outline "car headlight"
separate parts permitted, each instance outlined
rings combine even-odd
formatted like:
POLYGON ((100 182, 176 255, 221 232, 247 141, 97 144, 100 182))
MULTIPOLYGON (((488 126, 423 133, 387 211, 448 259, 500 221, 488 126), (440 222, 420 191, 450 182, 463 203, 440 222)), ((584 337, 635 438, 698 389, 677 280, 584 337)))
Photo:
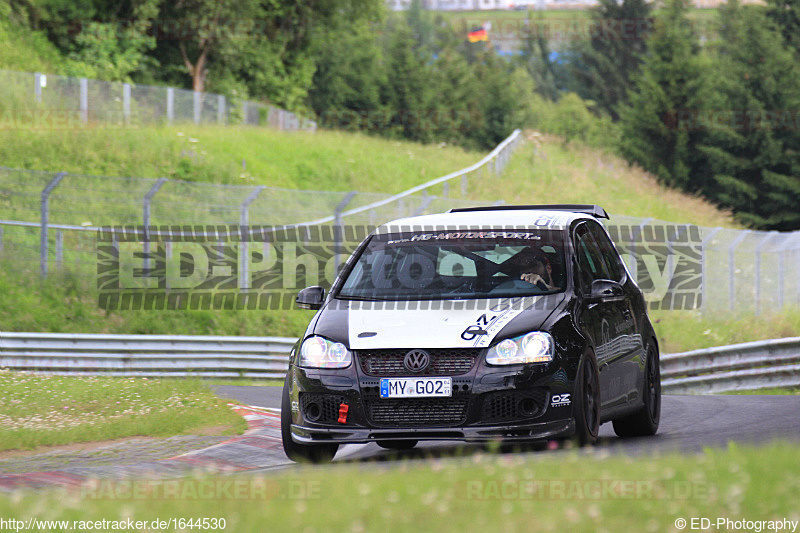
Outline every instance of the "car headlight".
POLYGON ((299 366, 314 368, 343 368, 347 367, 351 364, 352 358, 351 353, 344 344, 331 341, 319 336, 311 336, 303 342, 300 349, 299 366))
POLYGON ((493 365, 500 365, 549 362, 553 359, 554 349, 554 343, 552 337, 549 333, 537 331, 513 338, 504 340, 490 348, 486 357, 486 363, 493 365))

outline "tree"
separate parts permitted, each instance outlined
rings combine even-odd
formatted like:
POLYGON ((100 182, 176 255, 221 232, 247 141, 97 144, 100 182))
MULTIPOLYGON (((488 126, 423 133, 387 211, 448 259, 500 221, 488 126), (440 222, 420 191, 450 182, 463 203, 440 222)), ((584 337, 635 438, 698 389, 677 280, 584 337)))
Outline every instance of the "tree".
POLYGON ((758 8, 742 7, 737 0, 729 0, 728 4, 720 8, 721 40, 717 53, 716 70, 712 90, 717 102, 707 123, 698 125, 708 129, 706 141, 698 147, 708 163, 707 173, 712 177, 703 189, 705 194, 722 205, 733 209, 738 218, 747 225, 764 229, 785 230, 800 229, 800 142, 797 132, 800 104, 800 74, 794 54, 785 47, 780 31, 758 8))
POLYGON ((560 66, 556 64, 551 56, 548 31, 544 30, 548 22, 540 13, 538 18, 534 21, 530 11, 525 23, 526 30, 521 42, 521 60, 535 84, 537 92, 552 101, 558 100, 560 95, 559 91, 564 84, 563 76, 560 71, 560 66))
POLYGON ((800 57, 800 0, 767 0, 769 18, 775 23, 781 32, 786 42, 791 48, 796 56, 800 57))
POLYGON ((627 102, 627 97, 633 86, 633 80, 639 70, 646 51, 646 44, 652 33, 652 3, 641 0, 600 0, 597 6, 591 9, 591 22, 589 28, 592 34, 590 39, 577 42, 572 51, 571 86, 582 98, 593 101, 603 111, 611 116, 615 120, 619 118, 619 107, 627 102))
POLYGON ((379 121, 383 104, 381 97, 387 83, 387 74, 375 24, 368 22, 360 22, 343 27, 329 28, 320 43, 316 57, 316 67, 309 95, 310 106, 321 120, 322 127, 345 127, 350 128, 365 125, 370 114, 379 121))
POLYGON ((179 30, 176 36, 159 40, 155 56, 164 65, 183 65, 183 72, 190 76, 194 90, 205 90, 214 77, 241 80, 252 96, 270 100, 278 105, 298 110, 304 106, 315 68, 314 58, 316 42, 325 35, 324 28, 374 18, 384 9, 381 0, 316 0, 305 2, 289 0, 272 0, 266 3, 255 0, 179 0, 175 3, 162 1, 159 19, 166 21, 175 21, 179 30))
POLYGON ((653 37, 649 40, 649 49, 639 74, 635 76, 634 88, 629 95, 629 104, 620 107, 622 126, 621 151, 628 160, 636 162, 668 184, 690 190, 699 190, 704 183, 691 179, 700 175, 696 170, 702 165, 696 148, 701 132, 677 127, 674 116, 703 108, 706 59, 699 55, 699 43, 687 19, 688 0, 668 0, 663 13, 656 19, 653 37))

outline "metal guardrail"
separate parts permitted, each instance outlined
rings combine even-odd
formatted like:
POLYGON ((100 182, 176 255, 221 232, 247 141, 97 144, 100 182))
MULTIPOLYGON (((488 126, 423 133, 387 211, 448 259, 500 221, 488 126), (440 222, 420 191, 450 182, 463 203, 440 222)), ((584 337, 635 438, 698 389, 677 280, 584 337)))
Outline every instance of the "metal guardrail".
POLYGON ((0 332, 0 368, 44 372, 59 375, 91 375, 165 377, 193 376, 207 378, 283 378, 288 364, 288 354, 296 339, 273 337, 176 336, 37 333, 16 333, 0 332))
POLYGON ((730 391, 753 390, 777 387, 800 386, 800 337, 751 342, 673 354, 662 354, 661 361, 662 388, 665 392, 676 393, 714 393, 730 391))
MULTIPOLYGON (((36 333, 14 333, 0 332, 0 368, 45 372, 60 375, 90 375, 172 377, 188 376, 226 378, 283 379, 288 363, 288 355, 296 338, 271 337, 181 336, 36 333)), ((671 393, 713 393, 737 390, 752 390, 775 387, 800 386, 800 337, 796 337, 724 346, 661 356, 663 391, 671 393)))

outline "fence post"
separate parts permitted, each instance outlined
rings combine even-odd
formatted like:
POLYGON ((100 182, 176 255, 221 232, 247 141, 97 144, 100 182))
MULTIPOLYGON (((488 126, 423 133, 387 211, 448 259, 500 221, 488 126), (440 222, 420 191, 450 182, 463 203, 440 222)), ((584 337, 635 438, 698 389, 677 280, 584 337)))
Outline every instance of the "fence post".
POLYGON ((63 262, 63 231, 57 228, 56 233, 56 244, 55 252, 56 258, 56 266, 58 271, 61 271, 63 262))
POLYGON ((226 100, 224 95, 218 95, 217 100, 217 119, 219 124, 226 124, 225 116, 226 118, 226 100))
POLYGON ((355 190, 347 193, 340 203, 336 207, 334 211, 334 267, 335 265, 334 275, 338 274, 341 262, 340 254, 341 254, 343 246, 343 223, 341 215, 344 209, 356 194, 355 190))
MULTIPOLYGON (((630 255, 632 263, 632 268, 630 273, 634 281, 638 283, 638 260, 635 252, 636 244, 636 232, 633 231, 633 226, 631 226, 630 243, 631 251, 630 255)), ((638 234, 640 237, 643 235, 644 227, 654 219, 650 216, 638 225, 638 234)))
POLYGON ((201 93, 197 91, 193 91, 193 117, 194 123, 199 125, 201 120, 201 93))
POLYGON ((755 315, 760 315, 760 310, 761 276, 760 277, 761 265, 761 250, 776 236, 780 234, 777 232, 772 232, 768 235, 764 236, 762 242, 755 248, 755 286, 754 305, 755 315))
POLYGON ((85 78, 79 78, 80 96, 80 107, 81 119, 83 123, 88 123, 88 80, 85 78))
POLYGON ((130 123, 131 108, 130 107, 131 89, 131 85, 126 82, 123 86, 123 114, 124 122, 126 125, 130 123))
POLYGON ((239 267, 239 289, 250 289, 248 266, 249 260, 249 242, 250 238, 249 225, 249 206, 266 186, 257 186, 242 203, 240 207, 240 227, 241 239, 239 267), (247 230, 247 235, 244 234, 247 230))
POLYGON ((414 211, 414 216, 418 216, 423 214, 435 197, 434 196, 425 194, 423 198, 422 204, 414 211))
POLYGON ((143 266, 146 275, 149 268, 150 236, 149 225, 150 227, 151 209, 151 200, 158 191, 169 179, 163 178, 159 178, 156 182, 145 195, 143 201, 143 214, 144 236, 144 244, 143 248, 144 254, 144 262, 143 266))
POLYGON ((242 115, 243 119, 242 120, 243 124, 248 124, 248 100, 247 102, 246 100, 242 102, 242 115))
POLYGON ((40 271, 43 278, 47 278, 47 263, 48 241, 49 204, 49 197, 52 191, 68 173, 60 172, 53 178, 43 190, 41 194, 40 210, 41 214, 40 258, 40 271))
POLYGON ((716 227, 704 238, 701 244, 701 300, 700 305, 701 311, 705 302, 707 302, 707 275, 706 271, 707 259, 707 247, 713 238, 723 228, 719 227, 716 227))
POLYGON ((35 98, 37 102, 42 102, 42 74, 37 72, 34 75, 34 90, 35 98))
POLYGON ((732 312, 735 307, 735 258, 734 253, 735 249, 748 235, 752 233, 752 230, 745 230, 732 242, 728 249, 729 259, 729 308, 732 312))
POLYGON ((174 88, 168 86, 167 91, 167 99, 166 106, 167 120, 168 124, 172 124, 174 117, 174 88))
POLYGON ((0 226, 0 252, 4 251, 3 250, 3 226, 0 226))

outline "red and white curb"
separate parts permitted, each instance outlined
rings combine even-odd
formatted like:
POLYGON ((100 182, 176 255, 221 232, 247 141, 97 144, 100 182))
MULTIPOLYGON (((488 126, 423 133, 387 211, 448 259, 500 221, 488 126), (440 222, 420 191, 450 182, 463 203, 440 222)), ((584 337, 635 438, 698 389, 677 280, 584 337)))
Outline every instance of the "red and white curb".
POLYGON ((114 466, 87 466, 72 468, 68 466, 58 470, 11 474, 0 474, 0 491, 12 491, 18 489, 36 489, 48 487, 79 487, 98 479, 155 478, 177 477, 199 472, 208 474, 240 472, 291 463, 283 452, 280 428, 280 415, 278 410, 249 405, 227 404, 247 421, 248 427, 245 433, 209 447, 161 460, 114 466))

